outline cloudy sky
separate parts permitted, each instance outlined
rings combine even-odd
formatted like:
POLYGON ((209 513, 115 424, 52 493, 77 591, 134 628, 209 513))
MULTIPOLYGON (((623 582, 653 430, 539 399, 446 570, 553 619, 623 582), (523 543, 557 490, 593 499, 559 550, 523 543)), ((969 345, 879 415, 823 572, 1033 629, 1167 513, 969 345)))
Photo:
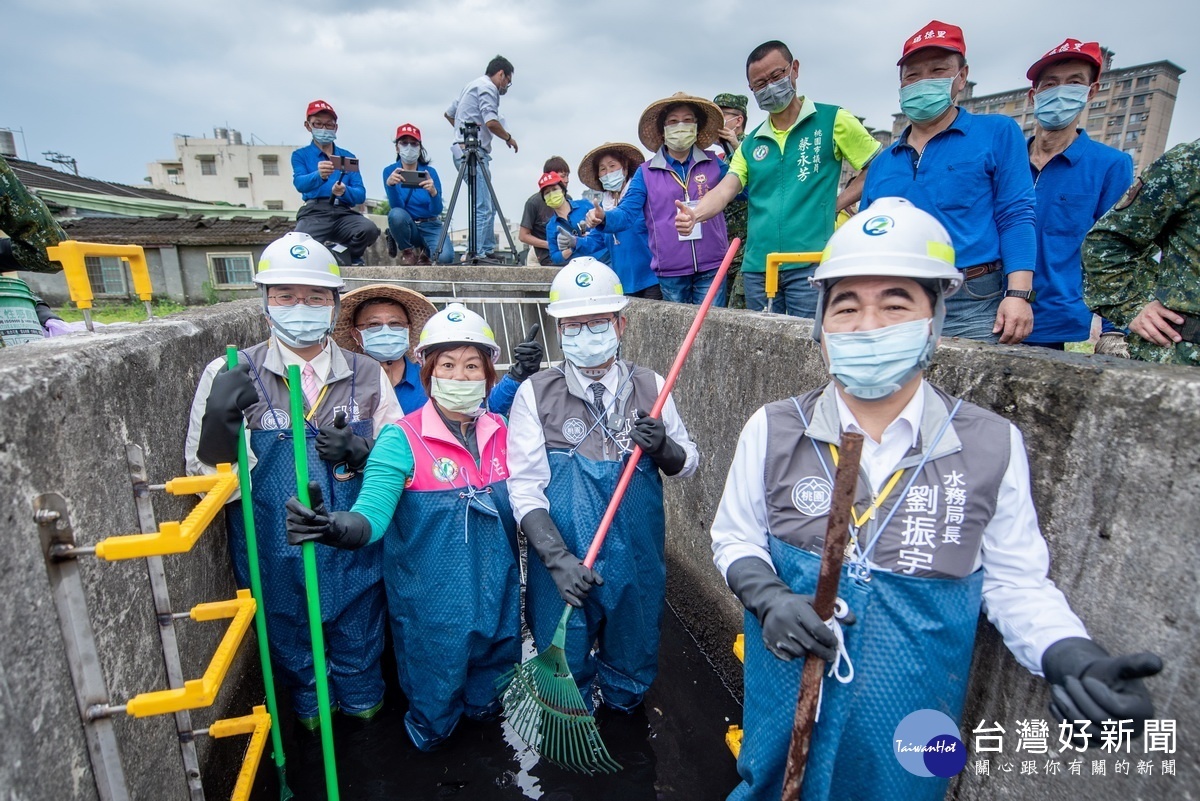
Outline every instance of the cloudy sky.
MULTIPOLYGON (((545 157, 562 154, 576 168, 581 155, 603 141, 636 141, 637 118, 649 102, 680 90, 710 97, 721 90, 745 93, 744 59, 753 46, 776 36, 789 44, 801 63, 800 91, 819 101, 841 104, 878 128, 888 128, 897 106, 896 62, 903 39, 935 17, 964 27, 972 77, 981 95, 1024 85, 1024 71, 1038 56, 1067 37, 1099 41, 1116 52, 1117 67, 1167 59, 1190 71, 1183 76, 1168 144, 1200 137, 1200 49, 1195 45, 1200 9, 1193 0, 1099 0, 1087 4, 1018 0, 981 4, 933 2, 716 2, 705 0, 682 3, 471 0, 289 0, 208 0, 186 3, 151 0, 5 0, 0 58, 0 126, 25 130, 16 142, 21 155, 43 162, 42 151, 59 151, 77 158, 81 174, 142 185, 147 162, 172 156, 172 134, 211 135, 213 126, 227 126, 272 144, 306 144, 302 111, 312 98, 326 98, 339 112, 339 144, 361 157, 369 197, 384 197, 379 174, 394 158, 392 139, 397 124, 410 121, 425 131, 427 147, 449 190, 451 130, 442 111, 497 52, 516 64, 515 83, 500 108, 521 149, 516 155, 497 142, 492 169, 503 209, 511 219, 533 191, 545 157)), ((751 103, 751 125, 764 117, 751 103)))

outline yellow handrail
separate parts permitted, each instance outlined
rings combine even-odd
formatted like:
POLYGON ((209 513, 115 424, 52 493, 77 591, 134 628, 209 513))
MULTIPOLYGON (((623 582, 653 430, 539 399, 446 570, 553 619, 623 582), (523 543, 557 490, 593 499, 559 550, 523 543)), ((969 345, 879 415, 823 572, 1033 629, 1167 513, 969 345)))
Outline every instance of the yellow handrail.
POLYGON ((233 618, 201 679, 185 681, 184 687, 139 694, 127 702, 125 712, 136 718, 179 712, 211 705, 225 677, 240 644, 249 628, 257 605, 248 590, 239 589, 235 599, 200 604, 192 608, 189 616, 197 622, 233 618))
POLYGON ((95 557, 111 561, 188 552, 238 487, 238 475, 229 464, 219 464, 216 474, 175 478, 165 484, 166 492, 175 495, 188 495, 201 492, 207 493, 182 522, 171 521, 162 523, 158 532, 108 537, 96 544, 95 557))
POLYGON ((769 298, 773 298, 777 295, 779 271, 780 265, 786 263, 816 263, 821 261, 822 252, 797 252, 791 253, 773 252, 766 255, 765 295, 769 298))
POLYGON ((247 801, 265 747, 267 734, 272 724, 271 717, 263 705, 253 707, 252 714, 237 718, 217 720, 209 727, 208 734, 213 737, 220 738, 245 734, 252 734, 231 797, 231 801, 247 801))

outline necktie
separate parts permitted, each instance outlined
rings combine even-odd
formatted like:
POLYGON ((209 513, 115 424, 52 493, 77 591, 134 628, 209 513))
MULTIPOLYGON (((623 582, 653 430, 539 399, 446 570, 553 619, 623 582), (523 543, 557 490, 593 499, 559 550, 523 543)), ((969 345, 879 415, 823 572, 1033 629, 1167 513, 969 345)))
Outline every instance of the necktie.
POLYGON ((603 415, 605 408, 603 397, 605 388, 601 382, 594 382, 589 385, 589 389, 593 392, 594 404, 597 410, 603 415))
POLYGON ((320 390, 317 381, 315 371, 311 363, 305 363, 301 373, 302 381, 302 390, 307 400, 310 411, 315 405, 318 399, 320 390))

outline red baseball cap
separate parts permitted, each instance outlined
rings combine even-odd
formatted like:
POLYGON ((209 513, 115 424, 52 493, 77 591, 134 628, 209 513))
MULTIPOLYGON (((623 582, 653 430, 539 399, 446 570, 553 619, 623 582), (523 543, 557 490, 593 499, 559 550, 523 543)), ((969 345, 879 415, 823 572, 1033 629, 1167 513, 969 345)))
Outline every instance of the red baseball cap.
POLYGON ((399 126, 396 130, 395 141, 405 136, 409 136, 420 142, 422 141, 420 130, 411 123, 406 123, 399 126))
POLYGON ((1068 38, 1060 45, 1050 50, 1031 66, 1027 72, 1027 79, 1036 82, 1038 76, 1043 69, 1052 63, 1065 60, 1080 60, 1089 62, 1097 66, 1097 77, 1103 68, 1103 56, 1098 42, 1082 42, 1076 39, 1068 38))
POLYGON ((912 54, 918 50, 930 47, 935 47, 959 53, 965 57, 966 53, 965 42, 962 29, 955 25, 933 20, 912 36, 907 39, 904 45, 901 57, 896 64, 899 65, 912 54))
POLYGON ((538 181, 538 187, 539 191, 546 187, 554 184, 563 183, 563 179, 559 173, 555 171, 551 171, 543 174, 538 181))
POLYGON ((327 112, 332 115, 335 121, 337 120, 337 115, 332 106, 325 101, 320 99, 312 101, 308 106, 306 113, 306 119, 320 112, 327 112))

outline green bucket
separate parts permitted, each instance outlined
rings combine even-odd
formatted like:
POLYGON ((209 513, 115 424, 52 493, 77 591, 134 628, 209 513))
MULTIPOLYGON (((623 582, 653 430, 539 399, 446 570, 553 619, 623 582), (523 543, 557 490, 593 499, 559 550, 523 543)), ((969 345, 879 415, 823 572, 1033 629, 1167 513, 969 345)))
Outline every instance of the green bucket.
POLYGON ((45 335, 35 309, 35 296, 26 284, 19 279, 0 276, 0 342, 6 347, 43 339, 45 335))

